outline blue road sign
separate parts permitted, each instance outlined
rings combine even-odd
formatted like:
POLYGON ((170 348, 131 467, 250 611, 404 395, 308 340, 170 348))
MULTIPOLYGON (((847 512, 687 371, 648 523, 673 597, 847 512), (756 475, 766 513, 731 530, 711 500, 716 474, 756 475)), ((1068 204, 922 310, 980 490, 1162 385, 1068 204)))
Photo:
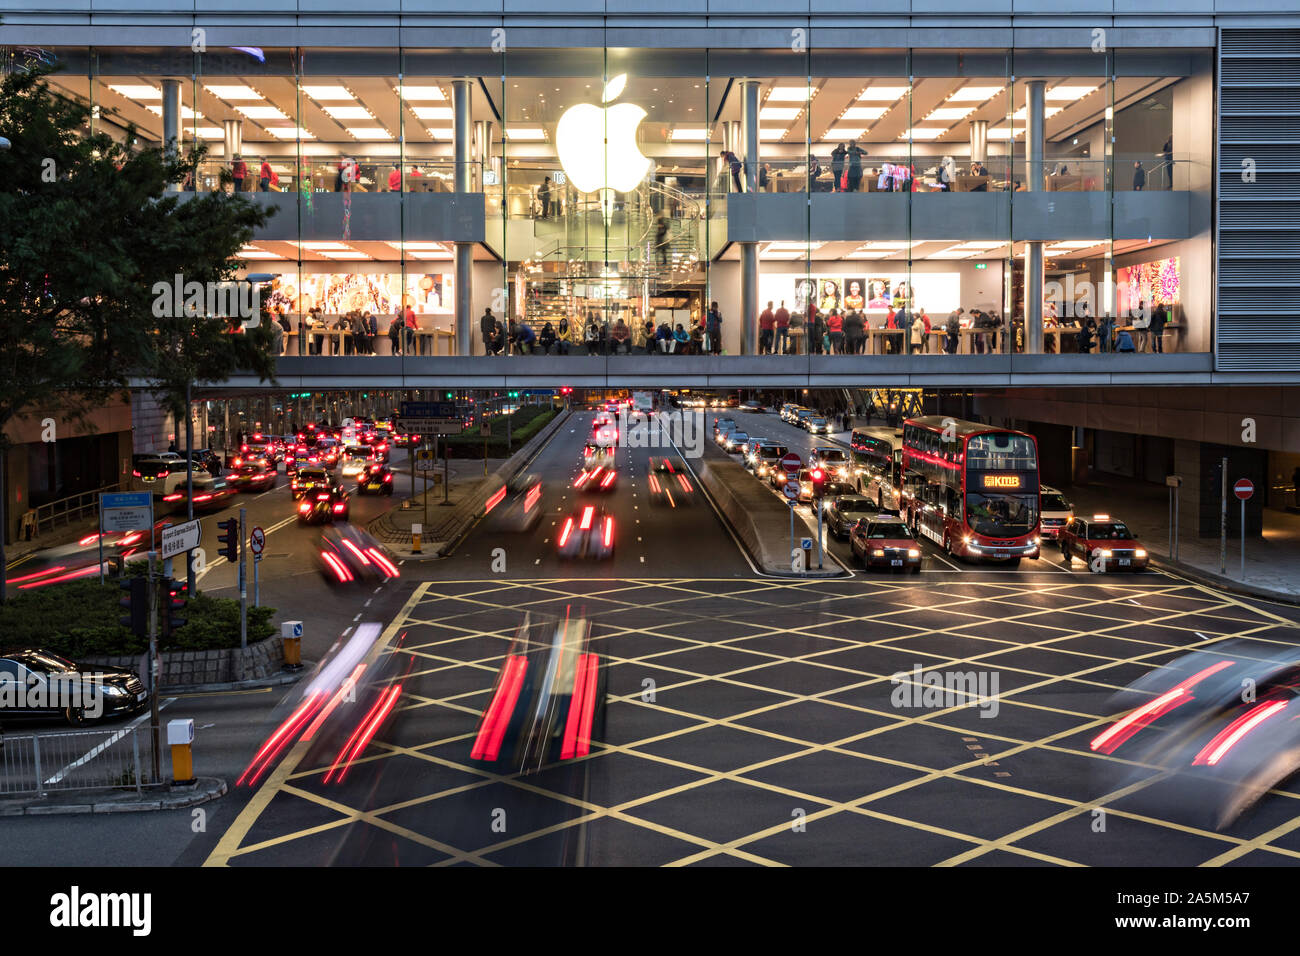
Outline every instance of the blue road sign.
POLYGON ((460 417, 455 402, 401 402, 399 419, 455 419, 460 417))
POLYGON ((128 493, 103 493, 100 497, 101 507, 106 509, 150 507, 152 501, 152 492, 130 492, 128 493))

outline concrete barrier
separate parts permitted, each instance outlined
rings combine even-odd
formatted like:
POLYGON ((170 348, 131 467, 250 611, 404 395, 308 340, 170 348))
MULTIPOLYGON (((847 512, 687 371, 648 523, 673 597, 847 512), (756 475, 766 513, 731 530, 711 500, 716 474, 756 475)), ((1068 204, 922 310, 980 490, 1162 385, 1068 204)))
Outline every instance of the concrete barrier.
MULTIPOLYGON (((791 571, 790 517, 789 507, 749 473, 743 466, 734 460, 708 455, 699 465, 698 476, 706 491, 729 526, 733 529, 754 562, 763 573, 796 577, 818 577, 841 576, 845 573, 833 560, 828 560, 826 568, 799 574, 791 571)), ((808 534, 801 520, 795 524, 796 538, 808 534)))

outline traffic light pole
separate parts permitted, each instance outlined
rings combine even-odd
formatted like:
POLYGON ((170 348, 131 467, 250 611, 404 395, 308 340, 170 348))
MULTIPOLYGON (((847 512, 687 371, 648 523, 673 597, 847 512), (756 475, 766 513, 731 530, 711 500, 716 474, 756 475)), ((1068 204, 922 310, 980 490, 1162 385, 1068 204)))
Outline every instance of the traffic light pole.
POLYGON ((151 709, 151 738, 153 775, 152 784, 160 781, 159 699, 160 665, 157 636, 158 628, 155 561, 158 553, 152 550, 148 554, 148 585, 147 600, 149 628, 149 654, 151 709))

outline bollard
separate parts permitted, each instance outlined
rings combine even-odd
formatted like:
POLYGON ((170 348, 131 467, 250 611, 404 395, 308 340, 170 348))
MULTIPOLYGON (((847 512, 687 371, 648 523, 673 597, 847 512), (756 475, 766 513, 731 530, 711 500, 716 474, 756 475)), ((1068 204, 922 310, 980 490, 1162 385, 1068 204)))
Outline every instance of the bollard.
POLYGON ((175 719, 167 723, 167 741, 171 750, 173 785, 186 785, 195 783, 193 771, 192 744, 194 737, 194 719, 175 719))
POLYGON ((422 553, 421 548, 422 528, 422 524, 412 524, 412 553, 417 554, 422 553))
POLYGON ((284 663, 283 669, 289 671, 296 671, 301 669, 301 639, 303 631, 302 621, 284 621, 281 626, 284 663))
POLYGON ((804 554, 804 568, 805 574, 813 568, 812 559, 813 548, 811 539, 802 539, 801 544, 804 554))

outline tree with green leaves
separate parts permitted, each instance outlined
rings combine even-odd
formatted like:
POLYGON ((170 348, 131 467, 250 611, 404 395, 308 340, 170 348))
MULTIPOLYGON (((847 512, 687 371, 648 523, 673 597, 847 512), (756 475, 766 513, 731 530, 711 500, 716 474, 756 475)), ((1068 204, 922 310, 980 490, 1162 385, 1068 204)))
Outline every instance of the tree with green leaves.
MULTIPOLYGON (((212 192, 177 192, 179 185, 194 176, 206 150, 139 146, 135 130, 128 130, 123 142, 90 126, 90 107, 53 92, 47 81, 49 68, 41 65, 0 78, 0 135, 10 140, 10 149, 0 151, 0 526, 3 530, 5 428, 15 417, 35 414, 84 422, 88 411, 133 387, 153 392, 183 421, 188 387, 222 380, 238 370, 273 381, 272 334, 267 320, 247 329, 201 310, 160 308, 157 283, 222 283, 237 277, 240 249, 266 221, 269 212, 246 197, 222 188, 212 192)), ((3 565, 3 536, 0 532, 0 569, 3 565)))

